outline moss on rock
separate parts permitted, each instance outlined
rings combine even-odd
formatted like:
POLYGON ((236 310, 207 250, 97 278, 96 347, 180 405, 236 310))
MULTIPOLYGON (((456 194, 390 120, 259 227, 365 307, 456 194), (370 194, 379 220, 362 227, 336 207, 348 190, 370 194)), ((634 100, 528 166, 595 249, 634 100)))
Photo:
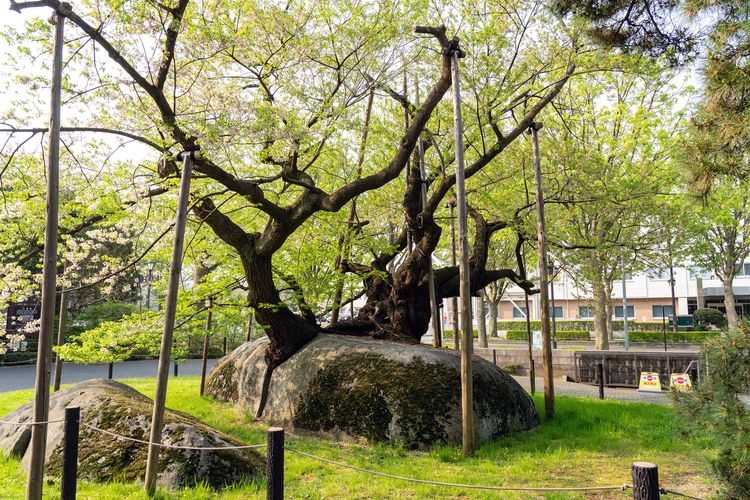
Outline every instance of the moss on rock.
MULTIPOLYGON (((327 334, 320 335, 272 372, 262 417, 275 425, 394 443, 413 448, 427 447, 437 443, 460 443, 462 432, 460 400, 460 358, 455 351, 419 345, 408 345, 365 338, 327 334)), ((472 361, 474 376, 474 403, 476 436, 479 443, 496 436, 535 426, 538 422, 533 402, 520 385, 496 366, 475 357, 472 361)), ((239 392, 236 399, 231 391, 214 391, 213 395, 253 410, 257 407, 262 389, 261 381, 266 371, 264 358, 268 343, 266 339, 242 345, 224 360, 234 364, 231 369, 222 364, 211 375, 216 387, 237 387, 239 392)))
POLYGON ((307 392, 297 403, 294 424, 305 429, 324 431, 341 431, 354 436, 360 436, 379 441, 393 441, 412 447, 445 441, 445 424, 456 404, 456 393, 449 388, 458 375, 454 369, 441 365, 425 363, 422 359, 414 357, 410 363, 403 363, 378 355, 367 353, 352 353, 340 357, 332 364, 320 370, 309 386, 307 392))
MULTIPOLYGON (((61 419, 65 406, 81 406, 78 478, 94 482, 139 482, 144 477, 148 448, 145 444, 123 439, 101 432, 93 427, 132 439, 148 441, 151 425, 152 401, 129 387, 117 382, 92 380, 53 394, 50 401, 50 420, 61 419)), ((161 448, 156 484, 168 488, 185 488, 201 483, 218 490, 230 485, 259 478, 264 474, 264 459, 256 452, 248 449, 188 450, 161 448)), ((181 412, 165 410, 161 443, 168 445, 199 447, 230 447, 244 444, 181 412)), ((47 475, 58 476, 62 467, 62 455, 64 440, 62 424, 50 426, 48 446, 51 451, 46 468, 47 475)), ((19 420, 32 409, 28 404, 15 411, 19 420)))

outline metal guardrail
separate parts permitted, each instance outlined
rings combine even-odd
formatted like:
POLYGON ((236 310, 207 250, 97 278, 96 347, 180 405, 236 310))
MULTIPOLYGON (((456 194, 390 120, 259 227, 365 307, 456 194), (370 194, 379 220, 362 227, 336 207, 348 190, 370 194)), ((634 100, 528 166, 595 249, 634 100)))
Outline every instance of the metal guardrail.
POLYGON ((699 375, 701 368, 700 353, 669 352, 605 351, 576 351, 574 355, 576 374, 576 381, 581 383, 598 384, 597 369, 597 364, 601 363, 603 367, 604 386, 629 387, 639 387, 640 372, 654 372, 659 373, 660 379, 668 384, 672 373, 688 373, 691 369, 695 369, 699 375))

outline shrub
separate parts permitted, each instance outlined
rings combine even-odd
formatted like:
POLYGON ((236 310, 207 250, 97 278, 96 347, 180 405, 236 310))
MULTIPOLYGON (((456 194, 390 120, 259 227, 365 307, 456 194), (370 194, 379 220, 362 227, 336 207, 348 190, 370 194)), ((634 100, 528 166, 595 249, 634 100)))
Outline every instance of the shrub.
MULTIPOLYGON (((453 330, 451 329, 444 329, 443 332, 443 338, 452 338, 453 336, 453 330)), ((473 332, 473 338, 478 338, 478 330, 474 329, 473 332)), ((488 333, 488 338, 489 336, 489 331, 488 333)))
POLYGON ((724 498, 750 498, 750 462, 747 458, 750 453, 750 413, 740 397, 750 389, 750 323, 743 322, 737 327, 725 332, 715 333, 703 346, 702 353, 705 367, 710 367, 710 375, 700 382, 694 391, 674 394, 678 409, 687 427, 699 435, 708 433, 718 447, 718 453, 711 463, 714 472, 725 488, 724 498))
MULTIPOLYGON (((556 330, 556 336, 557 340, 576 341, 590 341, 590 336, 588 330, 556 330)), ((527 330, 523 330, 507 330, 507 340, 528 340, 527 330)))
MULTIPOLYGON (((672 343, 677 343, 681 342, 690 343, 701 343, 708 339, 716 336, 717 331, 682 331, 674 332, 670 330, 666 332, 667 336, 667 342, 672 343)), ((659 343, 664 341, 664 335, 662 331, 657 332, 651 331, 633 331, 628 333, 630 342, 646 342, 659 343)))
POLYGON ((696 328, 705 328, 712 326, 719 328, 724 328, 727 324, 727 320, 720 310, 709 308, 696 309, 693 314, 694 322, 696 328))

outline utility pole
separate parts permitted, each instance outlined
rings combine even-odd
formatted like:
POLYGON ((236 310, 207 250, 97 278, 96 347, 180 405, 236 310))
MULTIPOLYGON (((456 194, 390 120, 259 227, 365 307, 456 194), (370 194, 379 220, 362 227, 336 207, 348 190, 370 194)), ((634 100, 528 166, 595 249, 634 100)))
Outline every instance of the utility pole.
POLYGON ((62 53, 64 42, 64 28, 65 16, 72 11, 70 4, 62 2, 49 20, 55 25, 55 31, 51 97, 51 107, 47 166, 45 246, 44 250, 41 319, 37 355, 34 404, 29 471, 26 496, 28 500, 41 500, 43 491, 45 458, 49 411, 49 397, 50 371, 56 298, 59 185, 59 147, 61 120, 62 53))
POLYGON ((462 421, 462 448, 464 457, 470 455, 476 450, 473 405, 473 372, 471 362, 473 347, 473 333, 471 313, 471 298, 467 218, 467 205, 465 185, 463 131, 461 108, 460 80, 458 60, 465 55, 458 45, 458 38, 454 37, 449 48, 452 60, 452 76, 456 165, 456 203, 458 211, 459 277, 460 284, 462 347, 461 351, 462 421))
POLYGON ((538 131, 542 128, 542 124, 538 122, 532 122, 529 131, 532 137, 534 170, 536 190, 537 232, 539 259, 540 287, 541 315, 542 348, 544 386, 545 416, 549 419, 553 418, 555 413, 554 392, 554 384, 552 364, 552 354, 550 328, 548 288, 546 240, 541 165, 538 137, 538 131))
POLYGON ((168 287, 165 310, 165 320, 161 344, 157 375, 157 385, 154 400, 151 429, 146 468, 145 487, 147 493, 150 497, 155 492, 160 448, 157 443, 161 442, 166 395, 177 301, 178 290, 180 279, 184 238, 187 216, 191 176, 194 160, 200 159, 200 153, 198 149, 190 151, 183 151, 177 155, 177 159, 183 162, 176 217, 168 287))

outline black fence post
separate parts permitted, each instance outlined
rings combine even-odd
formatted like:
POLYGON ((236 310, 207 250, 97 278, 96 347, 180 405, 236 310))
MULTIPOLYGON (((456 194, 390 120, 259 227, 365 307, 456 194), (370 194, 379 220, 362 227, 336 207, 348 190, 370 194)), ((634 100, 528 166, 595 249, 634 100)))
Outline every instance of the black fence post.
POLYGON ((633 500, 658 500, 660 497, 658 475, 658 468, 655 464, 647 462, 634 462, 632 466, 633 492, 633 500))
POLYGON ((284 496, 284 432, 283 428, 273 427, 268 429, 267 440, 267 500, 282 500, 284 496))
POLYGON ((497 365, 497 358, 496 349, 493 349, 493 364, 496 365, 497 365))
POLYGON ((535 361, 532 359, 530 362, 530 383, 531 395, 535 394, 535 361))
POLYGON ((599 392, 599 399, 604 399, 604 380, 603 363, 597 363, 597 373, 599 392))
POLYGON ((174 361, 174 376, 177 377, 178 375, 178 365, 177 361, 174 361))
POLYGON ((223 337, 223 355, 226 355, 227 353, 227 336, 223 337))
POLYGON ((113 367, 114 363, 110 362, 108 365, 108 379, 111 380, 113 379, 113 367))
POLYGON ((75 500, 76 496, 77 480, 77 472, 79 433, 80 407, 67 407, 65 410, 64 435, 63 466, 61 484, 61 500, 75 500))

